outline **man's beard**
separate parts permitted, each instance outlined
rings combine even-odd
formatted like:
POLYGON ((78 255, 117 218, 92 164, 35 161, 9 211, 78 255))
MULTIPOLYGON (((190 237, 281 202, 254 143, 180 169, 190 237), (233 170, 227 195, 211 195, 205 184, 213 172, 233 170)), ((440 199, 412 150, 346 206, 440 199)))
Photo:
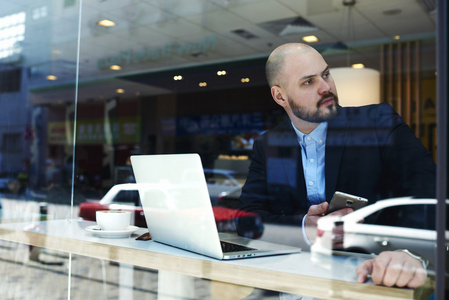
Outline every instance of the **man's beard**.
POLYGON ((319 123, 331 120, 337 116, 339 107, 338 102, 338 97, 330 92, 325 95, 318 101, 316 111, 308 108, 304 108, 297 105, 289 99, 289 103, 293 113, 297 117, 305 121, 313 123, 319 123), (321 104, 329 97, 334 97, 334 102, 332 105, 321 108, 321 104))

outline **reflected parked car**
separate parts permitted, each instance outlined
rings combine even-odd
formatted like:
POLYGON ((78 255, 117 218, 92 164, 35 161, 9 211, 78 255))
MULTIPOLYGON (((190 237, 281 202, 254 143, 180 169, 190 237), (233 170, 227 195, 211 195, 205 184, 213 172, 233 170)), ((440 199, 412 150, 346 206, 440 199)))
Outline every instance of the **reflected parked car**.
MULTIPOLYGON (((331 253, 332 243, 332 229, 338 225, 343 225, 344 233, 344 251, 372 254, 378 254, 383 251, 402 249, 407 249, 417 253, 434 263, 436 240, 436 219, 435 214, 437 201, 433 199, 414 199, 408 197, 382 200, 367 206, 342 217, 330 216, 320 218, 318 222, 316 241, 311 249, 312 252, 331 253)), ((449 231, 446 231, 446 241, 449 239, 449 231)), ((446 249, 449 244, 446 242, 446 249)))
POLYGON ((225 192, 223 192, 218 196, 218 200, 217 205, 219 206, 231 208, 239 208, 239 202, 240 196, 242 192, 242 187, 239 187, 241 188, 225 192))
POLYGON ((245 175, 233 170, 219 169, 204 169, 204 171, 207 183, 208 189, 211 199, 213 205, 218 205, 219 198, 229 197, 233 197, 236 195, 240 195, 242 187, 246 179, 246 175, 245 175))
MULTIPOLYGON (((79 217, 85 220, 92 221, 96 221, 96 210, 107 210, 107 209, 132 211, 134 216, 134 225, 141 227, 147 227, 143 209, 140 202, 139 194, 137 188, 137 184, 132 183, 114 185, 104 196, 100 201, 89 201, 81 203, 79 207, 79 217)), ((245 233, 240 233, 249 238, 259 238, 262 234, 264 228, 260 217, 256 214, 239 210, 222 207, 213 207, 213 210, 217 227, 220 232, 237 233, 237 223, 245 223, 245 233)))

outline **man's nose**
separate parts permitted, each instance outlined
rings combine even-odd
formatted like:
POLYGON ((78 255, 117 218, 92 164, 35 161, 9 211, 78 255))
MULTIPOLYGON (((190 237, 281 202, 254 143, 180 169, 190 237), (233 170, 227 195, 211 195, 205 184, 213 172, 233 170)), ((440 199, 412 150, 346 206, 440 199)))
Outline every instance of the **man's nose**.
POLYGON ((320 81, 319 90, 319 94, 324 94, 329 92, 331 88, 331 87, 328 81, 323 78, 321 78, 320 81))

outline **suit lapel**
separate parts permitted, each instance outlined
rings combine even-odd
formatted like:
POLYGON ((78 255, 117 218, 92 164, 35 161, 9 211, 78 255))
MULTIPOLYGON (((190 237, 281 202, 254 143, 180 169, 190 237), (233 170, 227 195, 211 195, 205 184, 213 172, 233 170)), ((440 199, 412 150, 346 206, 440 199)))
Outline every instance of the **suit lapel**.
POLYGON ((326 139, 325 160, 325 178, 326 196, 326 200, 330 201, 336 189, 338 176, 340 169, 341 161, 345 143, 348 135, 349 124, 345 113, 348 111, 343 107, 337 119, 329 122, 326 139))
POLYGON ((286 134, 286 143, 291 146, 292 151, 290 155, 286 156, 281 159, 282 168, 283 168, 287 184, 292 187, 291 191, 294 193, 293 197, 299 201, 301 199, 307 199, 307 195, 304 175, 302 163, 301 148, 297 140, 296 134, 292 127, 290 122, 285 132, 286 134))

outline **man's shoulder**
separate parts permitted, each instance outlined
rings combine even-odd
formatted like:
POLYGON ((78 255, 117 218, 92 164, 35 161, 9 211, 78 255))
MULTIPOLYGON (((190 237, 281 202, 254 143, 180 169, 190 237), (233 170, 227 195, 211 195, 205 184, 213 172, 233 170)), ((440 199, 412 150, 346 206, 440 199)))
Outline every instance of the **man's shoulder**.
POLYGON ((289 118, 286 118, 284 119, 275 125, 270 129, 265 132, 262 136, 267 136, 275 134, 284 133, 289 132, 290 133, 294 132, 293 129, 291 122, 289 118))
POLYGON ((356 114, 374 112, 389 112, 394 111, 393 107, 388 103, 384 102, 381 102, 383 103, 360 106, 345 107, 341 107, 341 112, 344 114, 349 114, 347 113, 356 114))
POLYGON ((372 122, 376 123, 388 121, 393 116, 397 115, 393 108, 390 104, 386 103, 381 103, 377 104, 355 107, 342 107, 339 116, 336 120, 336 123, 348 122, 351 123, 359 123, 367 125, 372 122))
POLYGON ((289 118, 285 118, 272 129, 267 132, 269 132, 289 131, 293 130, 291 121, 289 118))
POLYGON ((297 139, 295 131, 293 129, 290 119, 286 118, 271 129, 267 131, 263 134, 259 136, 257 140, 262 141, 266 144, 272 146, 284 146, 297 145, 297 139))

